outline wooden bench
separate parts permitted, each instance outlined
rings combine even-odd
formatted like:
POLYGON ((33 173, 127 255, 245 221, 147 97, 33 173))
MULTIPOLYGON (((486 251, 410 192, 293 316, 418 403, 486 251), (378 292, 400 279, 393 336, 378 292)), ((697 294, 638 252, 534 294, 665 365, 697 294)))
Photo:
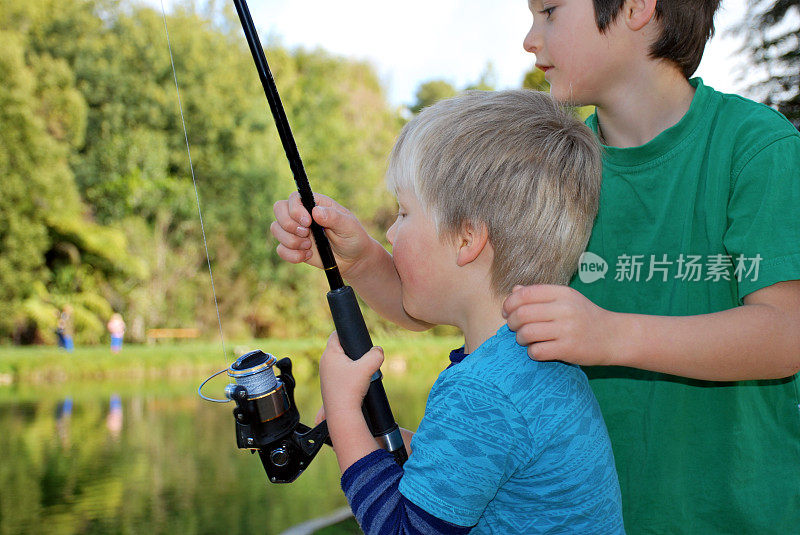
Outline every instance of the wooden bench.
POLYGON ((159 329, 149 329, 146 331, 146 335, 148 343, 153 343, 160 339, 190 339, 197 338, 200 334, 200 330, 196 328, 163 328, 159 329))

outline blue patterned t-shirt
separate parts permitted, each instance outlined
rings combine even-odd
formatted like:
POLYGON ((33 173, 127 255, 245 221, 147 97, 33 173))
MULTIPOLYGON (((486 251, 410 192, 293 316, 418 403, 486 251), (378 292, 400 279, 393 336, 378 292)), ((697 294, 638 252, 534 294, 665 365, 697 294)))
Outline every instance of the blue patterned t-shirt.
POLYGON ((440 374, 429 395, 424 417, 411 443, 412 453, 405 465, 399 491, 413 503, 436 517, 461 526, 475 526, 472 533, 565 533, 600 534, 623 533, 619 486, 609 439, 599 408, 584 374, 578 367, 558 362, 539 362, 531 360, 508 327, 504 327, 463 360, 440 374))

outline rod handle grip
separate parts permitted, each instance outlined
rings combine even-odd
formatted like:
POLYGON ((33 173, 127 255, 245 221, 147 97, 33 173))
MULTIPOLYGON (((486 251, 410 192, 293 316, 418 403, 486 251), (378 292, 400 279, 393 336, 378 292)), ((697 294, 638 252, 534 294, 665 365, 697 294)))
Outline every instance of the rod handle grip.
MULTIPOLYGON (((346 355, 353 360, 357 360, 371 349, 373 345, 354 292, 350 286, 343 286, 327 293, 328 301, 340 343, 346 355)), ((362 406, 364 416, 371 433, 383 443, 385 438, 399 436, 397 423, 394 418, 382 382, 380 372, 377 372, 371 382, 362 406)), ((394 454, 398 461, 405 455, 405 447, 400 436, 399 441, 395 439, 390 441, 391 447, 390 452, 394 454)))
POLYGON ((364 320, 354 292, 350 286, 343 286, 327 293, 327 297, 333 319, 342 348, 347 356, 353 360, 358 360, 373 347, 372 341, 364 320))

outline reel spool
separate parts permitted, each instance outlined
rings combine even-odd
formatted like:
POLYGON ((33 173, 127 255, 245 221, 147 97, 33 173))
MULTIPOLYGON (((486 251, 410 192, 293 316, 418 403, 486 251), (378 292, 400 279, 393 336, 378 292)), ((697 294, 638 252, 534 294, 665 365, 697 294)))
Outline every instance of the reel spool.
MULTIPOLYGON (((284 382, 276 378, 273 367, 278 361, 273 355, 257 350, 244 355, 237 360, 228 368, 227 373, 236 383, 227 385, 225 395, 228 399, 236 401, 242 397, 255 408, 255 417, 261 424, 273 421, 287 413, 293 404, 289 397, 284 382)), ((238 421, 244 421, 244 412, 233 412, 238 421)))
POLYGON ((207 379, 200 388, 211 378, 225 371, 236 383, 225 386, 225 400, 217 400, 200 395, 206 400, 218 402, 235 401, 236 407, 233 411, 236 424, 237 447, 258 453, 270 481, 274 483, 289 483, 295 480, 307 467, 325 443, 330 444, 326 421, 312 429, 301 423, 294 399, 295 380, 291 373, 291 361, 288 357, 279 360, 270 354, 255 350, 240 357, 226 370, 221 370, 207 379), (277 366, 281 374, 276 376, 274 370, 277 366))

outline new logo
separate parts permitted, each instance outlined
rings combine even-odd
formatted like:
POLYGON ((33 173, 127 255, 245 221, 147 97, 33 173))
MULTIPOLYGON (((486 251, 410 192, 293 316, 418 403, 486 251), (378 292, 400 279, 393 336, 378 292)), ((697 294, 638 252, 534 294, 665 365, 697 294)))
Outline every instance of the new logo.
POLYGON ((584 252, 579 259, 579 277, 581 281, 586 284, 592 283, 602 278, 604 278, 608 270, 608 264, 603 258, 596 254, 589 252, 584 252))

